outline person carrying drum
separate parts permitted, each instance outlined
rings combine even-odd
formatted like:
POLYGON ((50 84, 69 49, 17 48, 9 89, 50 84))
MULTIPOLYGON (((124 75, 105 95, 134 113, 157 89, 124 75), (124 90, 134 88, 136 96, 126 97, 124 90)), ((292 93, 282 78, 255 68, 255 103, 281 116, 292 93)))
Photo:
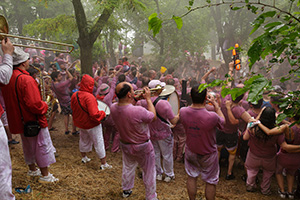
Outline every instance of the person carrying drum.
POLYGON ((100 159, 101 163, 100 170, 111 169, 113 167, 106 162, 106 154, 104 144, 101 121, 106 117, 105 111, 99 111, 97 101, 95 97, 92 93, 94 86, 94 79, 88 75, 84 75, 80 83, 80 87, 79 91, 74 93, 71 98, 71 107, 73 111, 73 119, 75 126, 80 128, 80 136, 79 147, 82 157, 82 162, 85 163, 89 162, 91 159, 86 156, 86 153, 91 151, 93 144, 97 154, 100 159))
MULTIPOLYGON (((163 174, 165 174, 164 182, 169 182, 175 178, 173 167, 174 162, 173 157, 173 147, 174 143, 171 129, 170 124, 175 125, 178 121, 180 115, 174 115, 172 108, 169 102, 166 100, 161 99, 157 100, 156 99, 161 97, 152 97, 151 99, 155 107, 157 115, 159 119, 150 123, 149 128, 150 126, 151 141, 153 145, 155 151, 155 155, 156 169, 157 175, 156 179, 161 181, 163 178, 163 174), (161 156, 163 159, 163 168, 161 165, 161 156)), ((154 88, 158 86, 164 87, 165 83, 158 80, 153 80, 148 83, 149 88, 154 88)), ((140 104, 145 107, 147 105, 143 99, 140 104)), ((153 95, 159 95, 157 92, 153 95)))
POLYGON ((184 107, 180 109, 180 120, 185 129, 186 135, 185 162, 185 170, 188 175, 187 184, 188 195, 190 200, 195 200, 197 192, 197 179, 200 174, 202 179, 206 183, 205 194, 207 200, 215 199, 216 191, 216 186, 219 180, 219 172, 218 153, 216 141, 216 128, 222 129, 226 120, 218 104, 214 99, 214 97, 207 99, 207 91, 206 89, 199 93, 198 86, 194 86, 191 91, 192 105, 189 107, 184 107), (209 100, 213 105, 215 109, 215 112, 207 111, 205 107, 206 100, 209 100))
POLYGON ((148 124, 155 120, 156 120, 156 112, 154 107, 150 98, 150 92, 149 88, 145 87, 143 96, 146 100, 147 104, 147 109, 140 106, 135 106, 131 104, 135 102, 133 87, 129 82, 123 82, 118 84, 115 91, 118 98, 119 98, 119 102, 112 105, 111 110, 111 115, 120 134, 120 147, 122 150, 123 167, 122 172, 122 180, 123 196, 124 198, 129 197, 132 193, 132 189, 134 185, 135 170, 138 165, 143 169, 143 177, 146 193, 146 200, 157 200, 156 187, 156 182, 155 159, 155 155, 152 143, 149 141, 150 137, 150 132, 148 124))

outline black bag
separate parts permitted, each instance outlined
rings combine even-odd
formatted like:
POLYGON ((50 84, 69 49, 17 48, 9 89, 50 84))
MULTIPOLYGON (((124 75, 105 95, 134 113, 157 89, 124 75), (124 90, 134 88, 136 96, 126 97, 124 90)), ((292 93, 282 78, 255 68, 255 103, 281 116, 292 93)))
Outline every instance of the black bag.
POLYGON ((41 128, 38 121, 29 121, 25 123, 24 126, 24 136, 27 137, 34 137, 38 135, 41 129, 41 128))

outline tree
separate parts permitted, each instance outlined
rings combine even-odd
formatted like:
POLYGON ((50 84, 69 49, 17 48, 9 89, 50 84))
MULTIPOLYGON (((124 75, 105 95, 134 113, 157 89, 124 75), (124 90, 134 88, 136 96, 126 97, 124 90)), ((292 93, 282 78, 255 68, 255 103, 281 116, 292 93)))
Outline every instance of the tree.
MULTIPOLYGON (((207 0, 205 5, 193 7, 194 1, 189 1, 188 12, 177 18, 181 18, 196 10, 208 7, 224 5, 230 5, 230 10, 238 10, 244 8, 246 8, 256 14, 261 10, 261 14, 253 21, 253 28, 250 34, 262 27, 264 32, 254 39, 247 53, 249 57, 250 64, 249 65, 250 70, 255 63, 262 59, 266 59, 266 56, 271 55, 269 68, 275 63, 281 63, 286 60, 290 63, 291 67, 288 73, 281 76, 280 78, 280 82, 284 82, 293 78, 295 83, 300 83, 300 49, 297 43, 300 38, 299 32, 300 30, 300 21, 299 14, 300 0, 291 0, 285 4, 280 4, 274 0, 263 3, 259 1, 251 1, 247 0, 237 2, 233 1, 227 2, 225 1, 213 3, 209 0, 207 0), (264 11, 267 7, 271 10, 264 11)), ((262 98, 262 92, 266 89, 272 89, 272 81, 259 74, 258 75, 252 74, 248 78, 244 83, 245 87, 240 89, 236 88, 232 89, 223 86, 221 94, 224 96, 230 93, 234 99, 241 94, 249 91, 248 101, 253 102, 257 102, 257 100, 262 98)), ((288 117, 292 117, 296 115, 300 115, 300 102, 299 98, 300 94, 299 85, 296 90, 281 94, 281 95, 285 95, 278 104, 283 112, 277 119, 277 123, 288 117)), ((159 32, 160 28, 157 24, 153 23, 149 19, 149 29, 153 30, 153 34, 155 35, 159 32)), ((210 84, 201 85, 199 89, 200 91, 209 86, 225 84, 221 81, 217 80, 210 84)), ((155 21, 162 20, 155 16, 155 21)))

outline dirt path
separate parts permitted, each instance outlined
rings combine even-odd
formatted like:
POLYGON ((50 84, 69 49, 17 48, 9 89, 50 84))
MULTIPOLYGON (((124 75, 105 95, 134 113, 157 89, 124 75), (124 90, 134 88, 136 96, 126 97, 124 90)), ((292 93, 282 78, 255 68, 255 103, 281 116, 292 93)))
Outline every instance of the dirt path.
MULTIPOLYGON (((59 183, 42 185, 38 183, 38 178, 27 177, 27 167, 24 162, 22 148, 21 144, 11 146, 10 149, 12 160, 13 176, 12 180, 13 188, 31 186, 34 192, 28 194, 19 194, 14 192, 16 199, 49 199, 62 200, 66 199, 77 200, 93 199, 117 200, 122 199, 121 194, 122 157, 121 152, 115 153, 107 152, 108 163, 113 166, 113 170, 100 171, 100 162, 94 151, 87 155, 93 160, 86 164, 81 164, 80 154, 78 145, 79 137, 70 135, 64 135, 63 120, 63 115, 57 115, 54 125, 59 131, 55 131, 51 132, 53 143, 59 154, 57 158, 57 162, 50 167, 50 172, 60 179, 59 183)), ((269 200, 278 199, 276 182, 274 177, 272 184, 272 190, 273 194, 270 196, 262 196, 259 192, 253 193, 246 193, 245 184, 240 177, 243 173, 244 170, 235 168, 236 180, 225 181, 225 168, 221 168, 221 176, 219 184, 217 186, 217 199, 223 199, 227 200, 236 199, 246 199, 269 200)), ((176 179, 170 183, 160 182, 157 183, 157 192, 159 200, 183 200, 188 199, 186 188, 186 176, 183 163, 175 163, 174 167, 176 179)), ((136 200, 143 200, 145 195, 144 185, 141 179, 136 176, 135 183, 132 196, 127 199, 136 200)), ((204 183, 199 179, 198 182, 198 199, 204 199, 204 183)), ((20 141, 19 135, 15 138, 20 141)))

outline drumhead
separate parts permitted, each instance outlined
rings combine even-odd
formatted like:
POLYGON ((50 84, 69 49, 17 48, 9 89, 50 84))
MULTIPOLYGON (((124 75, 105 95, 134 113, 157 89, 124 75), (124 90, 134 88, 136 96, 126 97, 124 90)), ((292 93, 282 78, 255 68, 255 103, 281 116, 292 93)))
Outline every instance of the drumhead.
POLYGON ((104 111, 107 117, 108 116, 110 115, 110 108, 107 106, 108 105, 103 102, 99 100, 97 100, 98 105, 98 109, 101 111, 104 111))
POLYGON ((169 102, 172 108, 173 113, 176 115, 179 113, 180 105, 179 97, 176 91, 175 91, 170 95, 169 96, 167 100, 169 101, 169 102))

